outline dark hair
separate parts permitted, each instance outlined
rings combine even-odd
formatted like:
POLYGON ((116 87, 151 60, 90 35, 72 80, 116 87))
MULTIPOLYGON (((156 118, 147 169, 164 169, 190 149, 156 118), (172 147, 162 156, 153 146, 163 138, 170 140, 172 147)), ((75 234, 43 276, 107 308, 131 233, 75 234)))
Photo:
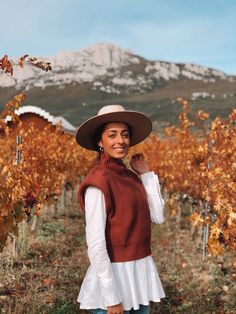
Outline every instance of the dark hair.
POLYGON ((96 129, 93 136, 93 142, 96 147, 96 151, 100 152, 98 151, 100 151, 98 144, 98 143, 101 139, 102 134, 105 128, 105 125, 107 124, 103 124, 103 125, 96 129))
MULTIPOLYGON (((95 130, 93 137, 93 142, 96 148, 96 151, 100 152, 100 149, 98 143, 101 139, 103 131, 104 131, 106 125, 112 122, 108 122, 108 123, 106 123, 101 126, 95 130)), ((128 123, 124 122, 128 127, 130 138, 132 135, 132 129, 128 123)))

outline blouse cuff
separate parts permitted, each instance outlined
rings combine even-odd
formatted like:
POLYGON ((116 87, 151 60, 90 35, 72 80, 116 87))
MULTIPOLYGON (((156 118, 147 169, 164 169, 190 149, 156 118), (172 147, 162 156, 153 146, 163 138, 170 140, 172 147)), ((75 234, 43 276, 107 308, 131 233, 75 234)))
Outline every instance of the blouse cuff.
POLYGON ((106 307, 111 306, 118 305, 116 304, 122 303, 122 298, 121 298, 119 289, 115 280, 113 279, 115 278, 106 278, 108 279, 103 278, 103 279, 99 281, 100 286, 102 295, 103 302, 106 307))
POLYGON ((152 171, 150 172, 148 172, 141 175, 140 177, 145 188, 148 192, 148 193, 152 194, 156 194, 157 190, 157 186, 156 184, 158 180, 158 178, 156 174, 152 171))
POLYGON ((164 222, 164 217, 163 213, 164 201, 162 197, 159 183, 158 176, 152 171, 141 175, 141 179, 147 194, 148 203, 150 211, 151 221, 155 223, 159 224, 164 222))

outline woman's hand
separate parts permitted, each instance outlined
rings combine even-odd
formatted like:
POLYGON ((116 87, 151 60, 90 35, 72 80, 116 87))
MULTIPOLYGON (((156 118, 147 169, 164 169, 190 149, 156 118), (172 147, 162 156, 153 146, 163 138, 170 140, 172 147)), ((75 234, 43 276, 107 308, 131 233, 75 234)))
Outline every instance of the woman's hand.
POLYGON ((122 303, 120 303, 120 304, 112 306, 108 306, 107 313, 108 314, 122 314, 124 313, 124 309, 122 303))
POLYGON ((132 168, 136 173, 140 175, 150 171, 147 163, 144 159, 144 157, 142 153, 137 154, 133 155, 131 159, 130 164, 132 168))

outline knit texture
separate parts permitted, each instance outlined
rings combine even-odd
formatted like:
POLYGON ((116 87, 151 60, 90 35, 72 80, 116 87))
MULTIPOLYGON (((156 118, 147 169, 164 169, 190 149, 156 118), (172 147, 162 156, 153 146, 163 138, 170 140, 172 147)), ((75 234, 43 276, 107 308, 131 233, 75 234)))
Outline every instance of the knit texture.
POLYGON ((84 202, 86 187, 93 186, 99 189, 104 193, 107 217, 105 233, 108 254, 112 262, 121 262, 130 261, 146 257, 151 254, 150 241, 151 243, 151 221, 146 192, 140 179, 136 174, 125 166, 122 160, 115 159, 103 154, 101 159, 89 173, 80 186, 78 195, 82 210, 86 210, 84 202))

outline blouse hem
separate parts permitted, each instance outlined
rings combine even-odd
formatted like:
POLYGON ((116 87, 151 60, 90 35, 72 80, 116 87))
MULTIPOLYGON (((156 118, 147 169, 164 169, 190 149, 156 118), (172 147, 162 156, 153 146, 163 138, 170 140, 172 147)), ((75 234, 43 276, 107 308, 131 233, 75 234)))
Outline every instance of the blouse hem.
MULTIPOLYGON (((139 305, 143 305, 147 306, 151 303, 149 302, 159 303, 162 301, 160 300, 166 297, 164 296, 158 299, 154 299, 148 300, 150 301, 146 303, 144 302, 141 304, 139 305)), ((80 309, 87 310, 91 310, 99 308, 94 306, 84 305, 80 304, 80 309)), ((132 309, 137 310, 140 308, 138 307, 131 307, 127 308, 124 308, 124 311, 130 311, 132 309)), ((104 310, 107 310, 107 306, 106 308, 104 307, 98 307, 104 310)), ((81 303, 78 300, 76 301, 79 303, 81 303)))

